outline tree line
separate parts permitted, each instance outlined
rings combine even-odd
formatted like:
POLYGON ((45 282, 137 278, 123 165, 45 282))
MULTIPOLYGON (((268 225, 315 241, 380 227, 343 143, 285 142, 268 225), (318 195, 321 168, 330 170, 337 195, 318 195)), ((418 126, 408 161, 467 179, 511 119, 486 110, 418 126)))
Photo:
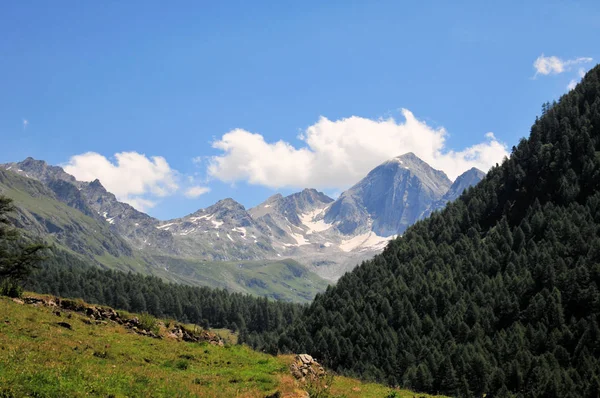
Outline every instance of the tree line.
POLYGON ((188 323, 194 323, 204 327, 227 328, 240 332, 242 336, 259 334, 284 330, 284 326, 292 323, 300 314, 304 306, 295 303, 279 302, 239 293, 232 293, 227 290, 168 283, 157 277, 135 273, 101 269, 92 266, 64 251, 57 251, 25 280, 25 289, 63 297, 80 298, 90 303, 105 305, 118 309, 139 313, 146 312, 160 318, 169 318, 188 323))

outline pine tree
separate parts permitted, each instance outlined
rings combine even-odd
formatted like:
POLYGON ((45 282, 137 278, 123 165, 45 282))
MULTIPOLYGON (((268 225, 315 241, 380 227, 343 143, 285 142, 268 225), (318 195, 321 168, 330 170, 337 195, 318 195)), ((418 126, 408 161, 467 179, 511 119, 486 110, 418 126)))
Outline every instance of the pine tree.
POLYGON ((22 285, 24 281, 32 271, 43 259, 42 253, 47 247, 41 243, 29 244, 25 243, 19 232, 12 224, 7 214, 14 210, 11 199, 0 195, 0 294, 16 297, 21 295, 22 289, 22 285))

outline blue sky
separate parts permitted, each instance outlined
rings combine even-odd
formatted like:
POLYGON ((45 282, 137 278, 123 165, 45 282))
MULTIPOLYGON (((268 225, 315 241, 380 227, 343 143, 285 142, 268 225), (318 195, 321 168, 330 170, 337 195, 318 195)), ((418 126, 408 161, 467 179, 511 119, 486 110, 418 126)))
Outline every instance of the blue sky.
POLYGON ((182 216, 228 196, 251 208, 276 192, 287 194, 312 185, 334 196, 386 158, 411 150, 452 177, 468 166, 485 167, 500 159, 529 129, 543 102, 557 99, 568 90, 567 85, 600 60, 600 5, 597 1, 461 2, 421 2, 410 5, 395 1, 269 2, 85 2, 20 1, 0 3, 0 162, 19 161, 28 156, 65 166, 81 180, 97 177, 119 197, 161 219, 182 216))

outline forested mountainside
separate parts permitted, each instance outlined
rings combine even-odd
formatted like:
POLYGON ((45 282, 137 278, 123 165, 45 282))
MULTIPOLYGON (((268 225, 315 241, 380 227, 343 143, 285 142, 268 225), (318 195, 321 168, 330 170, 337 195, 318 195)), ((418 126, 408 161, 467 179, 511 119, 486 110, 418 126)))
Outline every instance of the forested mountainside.
POLYGON ((146 312, 157 317, 172 318, 182 322, 198 324, 205 327, 228 328, 240 332, 242 338, 248 334, 281 331, 285 325, 291 324, 300 314, 303 306, 299 304, 275 301, 220 289, 204 287, 198 287, 166 282, 157 277, 128 272, 91 267, 85 262, 64 252, 57 252, 29 277, 25 285, 27 290, 69 298, 80 298, 91 303, 107 305, 117 309, 135 312, 146 312))
POLYGON ((283 334, 266 336, 254 346, 277 344, 281 350, 307 351, 338 371, 403 385, 418 390, 462 396, 595 397, 600 393, 600 149, 600 65, 588 72, 580 84, 556 103, 544 105, 541 117, 532 125, 530 138, 521 140, 507 160, 490 170, 485 179, 443 210, 407 229, 403 236, 391 242, 380 256, 365 262, 317 297, 300 319, 283 334))

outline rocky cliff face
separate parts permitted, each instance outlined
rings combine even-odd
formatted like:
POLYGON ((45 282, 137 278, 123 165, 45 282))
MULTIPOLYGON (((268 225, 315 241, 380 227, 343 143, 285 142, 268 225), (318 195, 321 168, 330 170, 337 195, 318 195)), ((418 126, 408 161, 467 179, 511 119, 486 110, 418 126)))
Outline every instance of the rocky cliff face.
POLYGON ((266 234, 266 229, 254 220, 242 205, 229 197, 205 209, 201 209, 185 217, 161 222, 156 229, 172 234, 176 247, 184 256, 216 261, 237 260, 247 260, 272 258, 276 255, 266 234))
POLYGON ((373 231, 376 235, 385 237, 403 233, 406 228, 421 218, 430 206, 444 195, 451 186, 451 182, 443 172, 434 169, 411 153, 403 155, 385 162, 373 170, 362 180, 341 195, 326 212, 324 220, 329 223, 333 223, 340 232, 345 235, 358 234, 373 231))
POLYGON ((290 223, 299 227, 302 223, 299 215, 311 212, 318 208, 322 208, 332 202, 333 199, 322 193, 314 189, 304 189, 303 191, 284 197, 280 193, 268 198, 265 202, 258 206, 249 210, 251 216, 255 219, 265 218, 269 216, 279 218, 284 217, 290 223))
POLYGON ((446 204, 455 200, 468 188, 477 184, 485 177, 485 173, 480 170, 475 168, 471 168, 459 176, 450 187, 443 197, 432 204, 424 213, 423 218, 428 216, 435 211, 443 209, 446 205, 446 204))
POLYGON ((81 185, 85 184, 78 181, 72 176, 66 173, 61 167, 48 165, 46 162, 29 157, 23 161, 16 163, 11 163, 0 165, 0 167, 25 177, 34 179, 39 181, 45 185, 52 191, 57 199, 93 218, 97 218, 97 214, 89 207, 86 198, 80 191, 81 185))
POLYGON ((460 175, 454 182, 448 191, 442 199, 444 201, 444 205, 448 202, 452 201, 456 199, 468 188, 475 185, 479 182, 485 177, 485 173, 480 170, 475 168, 472 168, 460 175))
POLYGON ((289 255, 292 248, 312 244, 306 239, 306 235, 310 234, 310 228, 304 224, 303 220, 305 215, 324 208, 334 201, 330 197, 314 189, 304 189, 303 191, 284 197, 280 194, 274 195, 261 204, 249 210, 250 216, 265 228, 267 236, 274 242, 275 246, 280 248, 280 254, 289 255))
POLYGON ((160 221, 144 213, 137 210, 128 204, 119 202, 115 196, 104 188, 98 179, 93 181, 80 183, 81 190, 90 208, 110 224, 112 230, 129 241, 133 247, 159 254, 176 255, 180 254, 174 242, 173 236, 169 233, 157 228, 160 223, 160 221))

